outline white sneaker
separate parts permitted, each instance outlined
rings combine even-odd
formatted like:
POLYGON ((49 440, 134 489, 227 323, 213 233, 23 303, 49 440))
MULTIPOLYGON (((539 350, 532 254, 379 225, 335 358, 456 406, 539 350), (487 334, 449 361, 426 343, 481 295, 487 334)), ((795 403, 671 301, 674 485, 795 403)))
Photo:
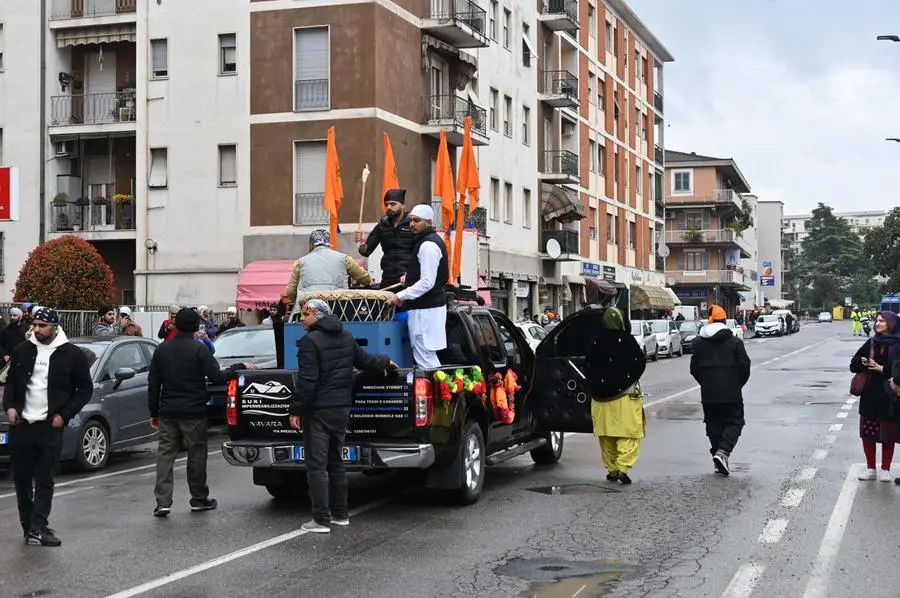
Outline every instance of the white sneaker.
POLYGON ((339 526, 345 527, 350 525, 350 521, 349 518, 341 519, 336 519, 332 518, 331 520, 331 524, 339 526))
POLYGON ((861 481, 872 481, 876 479, 876 473, 875 469, 868 469, 857 478, 861 481))
POLYGON ((890 470, 881 469, 879 472, 878 479, 881 482, 890 482, 894 479, 890 471, 890 470))
POLYGON ((314 520, 311 520, 301 525, 301 529, 308 532, 313 533, 330 533, 331 531, 330 527, 322 525, 318 523, 314 520))

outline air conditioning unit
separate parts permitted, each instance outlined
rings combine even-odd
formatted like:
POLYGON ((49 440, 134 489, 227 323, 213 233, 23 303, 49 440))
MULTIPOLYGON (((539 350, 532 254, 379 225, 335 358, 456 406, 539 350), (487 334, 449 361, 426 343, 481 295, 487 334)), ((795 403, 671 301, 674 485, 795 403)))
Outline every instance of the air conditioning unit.
POLYGON ((74 157, 76 153, 74 141, 68 140, 70 141, 60 141, 54 142, 54 152, 56 157, 74 157))
POLYGON ((672 212, 666 212, 665 215, 665 219, 668 220, 675 220, 676 218, 676 213, 672 212))

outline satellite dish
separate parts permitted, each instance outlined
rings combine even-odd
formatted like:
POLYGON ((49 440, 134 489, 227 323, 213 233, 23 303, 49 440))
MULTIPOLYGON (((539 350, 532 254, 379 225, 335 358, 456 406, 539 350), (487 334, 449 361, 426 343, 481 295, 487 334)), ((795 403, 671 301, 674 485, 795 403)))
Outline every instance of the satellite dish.
POLYGON ((561 256, 562 252, 561 246, 558 240, 552 238, 547 241, 546 246, 546 252, 550 258, 556 260, 561 256))
POLYGON ((663 244, 662 244, 658 246, 657 254, 658 252, 659 257, 666 258, 670 255, 670 250, 667 245, 663 244))

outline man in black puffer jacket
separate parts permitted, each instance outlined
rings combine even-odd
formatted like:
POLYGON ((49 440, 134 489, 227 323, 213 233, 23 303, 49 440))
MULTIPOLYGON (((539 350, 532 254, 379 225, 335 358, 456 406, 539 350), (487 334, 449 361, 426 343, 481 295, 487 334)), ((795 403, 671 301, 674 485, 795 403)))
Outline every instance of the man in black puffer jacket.
POLYGON ((308 332, 300 339, 298 359, 299 366, 293 399, 289 412, 291 427, 300 429, 302 420, 307 476, 314 520, 303 524, 302 529, 315 533, 329 533, 331 524, 343 526, 349 525, 346 477, 343 460, 343 443, 349 419, 354 378, 354 367, 364 370, 384 370, 385 375, 397 367, 387 356, 367 354, 332 314, 324 300, 312 299, 304 305, 301 314, 301 322, 308 332))
POLYGON ((356 241, 360 254, 368 258, 380 244, 383 250, 383 256, 381 261, 382 275, 380 288, 392 287, 401 281, 415 256, 413 249, 416 239, 410 225, 410 215, 405 208, 406 189, 389 189, 385 194, 383 200, 386 213, 364 241, 362 232, 357 232, 356 241))

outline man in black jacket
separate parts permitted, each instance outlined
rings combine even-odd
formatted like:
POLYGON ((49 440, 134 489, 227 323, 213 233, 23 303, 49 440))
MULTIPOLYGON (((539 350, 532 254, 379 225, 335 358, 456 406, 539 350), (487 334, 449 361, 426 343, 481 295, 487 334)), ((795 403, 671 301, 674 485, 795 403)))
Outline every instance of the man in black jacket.
POLYGON ((8 361, 14 348, 25 340, 27 327, 22 320, 23 313, 21 309, 13 307, 9 311, 9 323, 0 330, 0 356, 8 361))
POLYGON ((385 194, 383 200, 386 212, 364 242, 361 232, 357 233, 356 240, 360 254, 365 257, 370 256, 380 243, 383 249, 383 256, 381 261, 382 277, 380 284, 381 289, 398 284, 406 273, 413 256, 414 234, 410 226, 409 213, 405 211, 405 189, 389 189, 385 194))
MULTIPOLYGON (((208 440, 207 399, 207 379, 216 384, 226 384, 226 378, 208 348, 196 340, 195 333, 199 330, 200 316, 194 309, 184 308, 178 311, 174 319, 176 335, 158 346, 151 361, 148 378, 148 397, 151 426, 159 431, 155 488, 156 506, 152 514, 157 517, 166 517, 171 511, 174 484, 173 473, 174 463, 183 444, 188 446, 186 473, 191 496, 190 505, 192 511, 203 511, 215 509, 218 501, 210 498, 207 483, 207 446, 208 440)), ((229 375, 237 368, 244 366, 236 364, 229 375)))
POLYGON ((58 546, 62 543, 48 525, 54 490, 54 477, 62 446, 63 428, 90 400, 93 390, 87 357, 80 348, 69 342, 64 332, 59 326, 59 314, 51 308, 42 307, 34 312, 31 327, 33 333, 28 342, 21 343, 13 350, 3 398, 3 406, 10 424, 9 435, 10 456, 17 496, 19 515, 26 541, 29 545, 58 546))
POLYGON ((729 475, 729 457, 739 439, 745 423, 742 389, 750 378, 751 362, 742 342, 726 326, 726 313, 720 306, 714 305, 710 307, 709 324, 703 327, 694 341, 690 371, 701 387, 701 398, 707 435, 711 446, 710 450, 717 473, 729 475))
POLYGON ((299 366, 293 398, 289 411, 291 427, 300 430, 302 420, 307 477, 314 519, 303 524, 302 528, 313 533, 329 533, 331 524, 349 526, 346 477, 343 458, 343 443, 349 419, 354 379, 354 367, 363 370, 384 370, 385 374, 396 366, 387 356, 367 354, 331 313, 325 301, 314 299, 304 305, 301 314, 301 323, 308 332, 300 339, 298 356, 299 366))

